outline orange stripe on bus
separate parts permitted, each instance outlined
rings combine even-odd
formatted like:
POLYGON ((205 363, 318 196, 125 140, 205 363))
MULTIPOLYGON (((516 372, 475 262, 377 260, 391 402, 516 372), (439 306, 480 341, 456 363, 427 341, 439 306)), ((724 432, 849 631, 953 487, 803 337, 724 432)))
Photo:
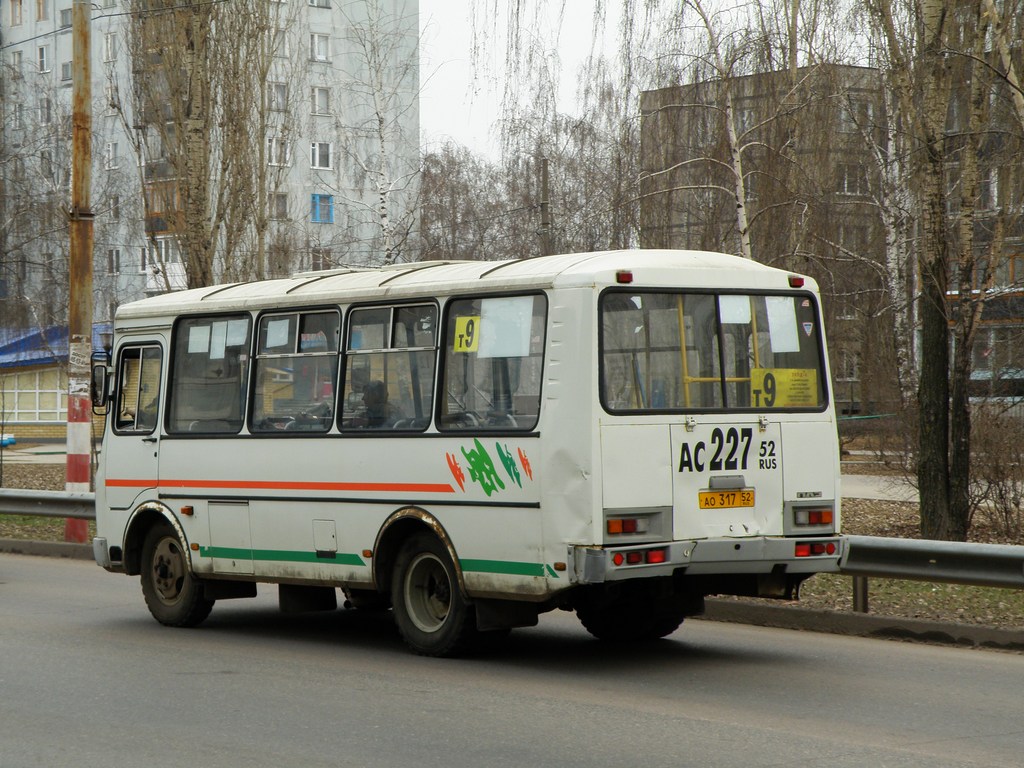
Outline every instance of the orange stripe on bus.
POLYGON ((405 492, 424 493, 454 493, 454 489, 450 484, 438 483, 371 483, 349 482, 296 482, 274 481, 210 480, 169 479, 160 481, 139 479, 108 479, 106 483, 107 487, 154 487, 158 485, 163 488, 204 489, 294 490, 319 491, 405 492))

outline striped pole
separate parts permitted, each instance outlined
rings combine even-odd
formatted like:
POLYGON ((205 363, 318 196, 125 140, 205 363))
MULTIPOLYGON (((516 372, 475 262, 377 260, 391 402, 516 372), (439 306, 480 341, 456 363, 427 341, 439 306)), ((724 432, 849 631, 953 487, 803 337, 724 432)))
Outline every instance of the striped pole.
MULTIPOLYGON (((70 338, 69 349, 69 381, 67 435, 66 491, 88 493, 91 489, 91 402, 89 388, 89 363, 91 355, 91 339, 79 336, 70 338)), ((83 519, 67 518, 65 522, 65 541, 83 543, 88 540, 88 521, 83 519)))

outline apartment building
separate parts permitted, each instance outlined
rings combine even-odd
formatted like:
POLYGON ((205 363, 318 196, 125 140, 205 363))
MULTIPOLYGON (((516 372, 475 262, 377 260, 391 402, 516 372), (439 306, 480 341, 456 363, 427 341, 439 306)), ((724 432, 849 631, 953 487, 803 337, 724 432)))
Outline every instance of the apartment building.
MULTIPOLYGON (((142 0, 103 0, 89 4, 92 137, 90 205, 94 218, 94 320, 108 322, 119 304, 149 295, 185 288, 203 268, 203 283, 258 279, 306 270, 404 260, 403 245, 415 236, 419 157, 418 0, 242 0, 218 17, 219 4, 142 0)), ((0 327, 12 335, 66 325, 67 308, 73 55, 72 0, 7 0, 0 5, 0 327)), ((11 375, 4 391, 9 402, 16 401, 23 378, 11 375)))
MULTIPOLYGON (((234 8, 258 17, 248 26, 263 38, 246 42, 245 59, 234 42, 229 57, 217 35, 245 34, 245 28, 209 23, 206 72, 216 84, 201 94, 183 92, 173 79, 183 60, 176 46, 187 48, 196 35, 176 34, 196 21, 187 4, 102 0, 102 8, 91 4, 92 160, 91 208, 95 215, 95 317, 106 320, 119 302, 186 286, 181 208, 183 192, 182 126, 175 120, 205 97, 204 141, 216 144, 209 157, 211 215, 235 216, 218 230, 212 279, 246 279, 354 263, 379 263, 384 248, 394 257, 395 243, 383 242, 380 223, 382 204, 399 238, 410 232, 418 166, 418 0, 378 0, 341 4, 323 0, 257 0, 234 8), (262 205, 224 214, 214 197, 240 194, 262 205), (228 105, 232 92, 221 69, 236 67, 240 92, 256 104, 228 105), (231 174, 246 160, 243 181, 220 178, 227 153, 236 152, 231 174)), ((5 316, 25 322, 60 322, 66 287, 66 212, 69 198, 72 53, 72 0, 11 0, 0 7, 2 118, 0 160, 3 267, 0 301, 7 302, 5 316), (14 305, 33 304, 56 304, 38 319, 14 305)))

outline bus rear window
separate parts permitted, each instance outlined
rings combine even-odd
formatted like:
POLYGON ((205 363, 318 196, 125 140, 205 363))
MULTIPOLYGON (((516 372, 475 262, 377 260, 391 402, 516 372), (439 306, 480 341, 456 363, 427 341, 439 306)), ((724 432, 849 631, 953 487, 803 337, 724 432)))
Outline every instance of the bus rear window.
POLYGON ((601 391, 604 407, 611 412, 662 411, 718 409, 819 409, 825 406, 826 394, 819 323, 814 302, 808 294, 772 295, 609 291, 601 297, 601 391))

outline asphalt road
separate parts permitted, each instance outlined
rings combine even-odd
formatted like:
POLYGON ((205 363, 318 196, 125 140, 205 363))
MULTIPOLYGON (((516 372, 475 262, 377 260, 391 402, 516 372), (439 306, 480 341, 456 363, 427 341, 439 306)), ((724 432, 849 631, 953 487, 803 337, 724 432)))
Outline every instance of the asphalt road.
POLYGON ((107 573, 87 561, 0 555, 0 767, 41 766, 354 766, 464 767, 521 766, 858 766, 1019 766, 1024 734, 1020 708, 1024 658, 1016 654, 936 647, 689 620, 671 639, 642 646, 614 646, 593 642, 569 613, 543 616, 539 627, 515 632, 505 643, 467 660, 422 659, 407 653, 388 619, 344 611, 291 617, 278 613, 272 587, 253 600, 220 603, 207 623, 197 630, 163 629, 148 616, 136 580, 107 573))

